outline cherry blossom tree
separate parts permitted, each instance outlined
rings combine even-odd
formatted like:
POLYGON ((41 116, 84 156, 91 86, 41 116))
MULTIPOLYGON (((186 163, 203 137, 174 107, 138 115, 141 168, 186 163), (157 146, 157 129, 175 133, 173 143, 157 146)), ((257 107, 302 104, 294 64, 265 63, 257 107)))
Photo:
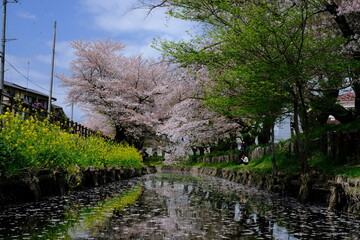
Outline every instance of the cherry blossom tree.
POLYGON ((94 113, 96 112, 86 113, 86 118, 82 123, 82 125, 86 127, 95 131, 99 131, 103 134, 113 139, 115 136, 114 127, 109 124, 110 122, 110 120, 108 116, 102 114, 94 113))
POLYGON ((72 61, 70 69, 72 76, 58 75, 61 80, 68 91, 69 102, 75 102, 84 110, 90 113, 99 114, 107 116, 109 124, 115 129, 115 139, 133 144, 140 149, 142 146, 145 138, 155 134, 153 126, 158 124, 158 118, 156 114, 155 100, 156 96, 161 94, 166 88, 168 78, 167 65, 155 61, 151 59, 144 59, 141 55, 128 57, 123 54, 125 46, 119 42, 112 42, 111 40, 88 42, 80 40, 72 42, 71 46, 75 49, 76 59, 72 61))
POLYGON ((128 57, 124 55, 124 45, 119 42, 113 42, 109 40, 89 42, 79 40, 72 42, 71 46, 75 49, 76 59, 72 61, 70 69, 72 76, 58 75, 68 92, 68 100, 77 104, 87 112, 88 119, 86 125, 97 130, 105 131, 109 135, 113 134, 118 141, 125 141, 134 145, 139 149, 146 147, 148 142, 155 148, 166 145, 168 149, 188 149, 195 146, 200 147, 210 146, 225 134, 236 129, 238 125, 213 112, 201 103, 201 88, 198 80, 207 76, 200 71, 192 68, 191 72, 197 71, 198 75, 190 74, 190 69, 180 68, 163 61, 156 61, 152 59, 144 59, 141 55, 128 57))
POLYGON ((192 150, 194 155, 198 149, 201 155, 204 153, 204 149, 214 147, 221 140, 235 134, 239 129, 240 125, 233 121, 213 111, 203 104, 203 88, 202 83, 208 80, 207 72, 200 68, 183 68, 176 65, 173 67, 171 85, 167 90, 166 94, 159 96, 163 99, 158 101, 161 105, 161 123, 156 127, 159 134, 167 136, 169 143, 167 147, 170 153, 169 160, 179 159, 179 155, 187 155, 192 150))

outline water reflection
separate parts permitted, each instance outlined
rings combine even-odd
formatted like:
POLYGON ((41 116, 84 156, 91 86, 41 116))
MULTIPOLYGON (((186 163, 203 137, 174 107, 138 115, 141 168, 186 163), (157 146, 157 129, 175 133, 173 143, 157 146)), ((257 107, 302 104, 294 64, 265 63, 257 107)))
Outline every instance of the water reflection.
POLYGON ((172 174, 157 174, 126 181, 60 198, 54 198, 44 202, 7 207, 0 213, 0 238, 17 239, 129 239, 238 239, 359 239, 360 220, 357 216, 345 214, 336 214, 321 207, 302 205, 291 199, 277 197, 273 195, 224 180, 203 176, 195 176, 172 174))

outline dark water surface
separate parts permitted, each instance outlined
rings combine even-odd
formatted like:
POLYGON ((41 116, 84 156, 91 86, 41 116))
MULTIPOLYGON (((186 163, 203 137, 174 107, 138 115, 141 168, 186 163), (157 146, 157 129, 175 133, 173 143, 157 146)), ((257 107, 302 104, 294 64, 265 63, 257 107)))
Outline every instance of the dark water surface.
POLYGON ((194 176, 171 173, 159 173, 116 183, 86 191, 78 192, 68 196, 56 197, 35 203, 8 206, 0 210, 0 239, 157 239, 176 239, 180 240, 197 239, 347 239, 360 239, 360 217, 348 214, 338 214, 327 211, 324 207, 303 205, 290 198, 283 198, 221 179, 204 176, 194 176))

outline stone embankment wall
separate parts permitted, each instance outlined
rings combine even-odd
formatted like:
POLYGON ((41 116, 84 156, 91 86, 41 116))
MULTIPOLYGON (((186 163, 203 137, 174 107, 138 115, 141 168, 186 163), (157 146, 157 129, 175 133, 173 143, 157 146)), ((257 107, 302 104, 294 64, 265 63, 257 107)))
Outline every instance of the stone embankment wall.
POLYGON ((92 168, 85 168, 78 171, 69 173, 61 170, 41 170, 30 173, 8 177, 0 176, 0 206, 11 203, 22 202, 37 201, 45 197, 57 195, 64 195, 70 192, 98 186, 117 181, 157 172, 168 171, 179 171, 192 172, 196 174, 204 174, 221 178, 241 184, 276 193, 282 196, 288 196, 296 198, 300 201, 326 206, 330 210, 336 210, 354 213, 360 213, 360 179, 350 179, 339 176, 331 176, 323 175, 317 172, 312 172, 305 174, 276 172, 278 173, 264 173, 254 172, 242 169, 238 170, 201 167, 175 166, 159 166, 153 167, 145 166, 142 168, 134 168, 114 167, 102 169, 92 168))
POLYGON ((199 167, 175 166, 157 166, 157 171, 183 171, 209 175, 229 180, 241 184, 276 193, 282 196, 288 196, 293 197, 304 203, 318 204, 326 207, 330 210, 337 211, 342 211, 354 213, 360 213, 360 179, 351 179, 339 176, 331 176, 323 175, 317 172, 311 172, 306 174, 294 173, 284 173, 280 172, 274 173, 265 173, 253 172, 246 170, 239 170, 199 167))
POLYGON ((18 175, 8 176, 0 176, 0 205, 2 206, 11 203, 37 201, 45 197, 57 195, 63 195, 67 194, 71 191, 81 190, 92 187, 100 186, 109 183, 126 179, 128 179, 155 172, 155 168, 147 167, 140 168, 118 167, 110 167, 103 169, 89 167, 89 168, 78 169, 71 172, 67 172, 63 170, 51 170, 47 169, 39 170, 18 175))

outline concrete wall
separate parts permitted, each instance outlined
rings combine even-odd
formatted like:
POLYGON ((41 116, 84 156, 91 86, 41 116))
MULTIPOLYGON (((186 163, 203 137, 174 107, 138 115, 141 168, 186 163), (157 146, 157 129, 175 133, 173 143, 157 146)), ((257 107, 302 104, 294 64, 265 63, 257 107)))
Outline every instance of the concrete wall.
POLYGON ((8 177, 0 176, 0 204, 3 205, 11 203, 20 202, 38 201, 42 198, 54 195, 62 195, 67 194, 71 191, 80 190, 122 180, 140 176, 146 174, 169 171, 180 171, 191 172, 195 174, 204 174, 221 178, 238 183, 275 193, 281 196, 288 196, 296 198, 300 201, 326 206, 330 210, 336 210, 354 213, 360 213, 360 179, 351 179, 339 176, 327 176, 314 171, 305 174, 276 172, 277 173, 264 173, 254 172, 242 169, 238 170, 201 167, 175 166, 145 166, 141 168, 135 168, 113 167, 104 169, 90 168, 86 168, 79 170, 76 174, 63 171, 43 170, 25 174, 8 177))
POLYGON ((63 195, 67 194, 71 191, 81 190, 92 187, 100 186, 109 183, 148 174, 156 171, 155 168, 148 167, 140 168, 110 167, 103 169, 89 167, 89 168, 78 169, 77 171, 69 172, 62 170, 51 170, 47 169, 39 170, 20 175, 6 176, 0 176, 0 204, 3 205, 11 203, 37 201, 45 197, 57 195, 63 195))
POLYGON ((301 202, 305 202, 325 206, 330 210, 335 210, 356 213, 360 213, 360 179, 351 179, 339 176, 327 176, 314 171, 306 174, 276 172, 278 173, 262 173, 245 170, 239 170, 199 167, 175 166, 158 166, 156 171, 183 171, 204 174, 221 178, 238 183, 275 193, 281 196, 288 196, 296 198, 301 202))

